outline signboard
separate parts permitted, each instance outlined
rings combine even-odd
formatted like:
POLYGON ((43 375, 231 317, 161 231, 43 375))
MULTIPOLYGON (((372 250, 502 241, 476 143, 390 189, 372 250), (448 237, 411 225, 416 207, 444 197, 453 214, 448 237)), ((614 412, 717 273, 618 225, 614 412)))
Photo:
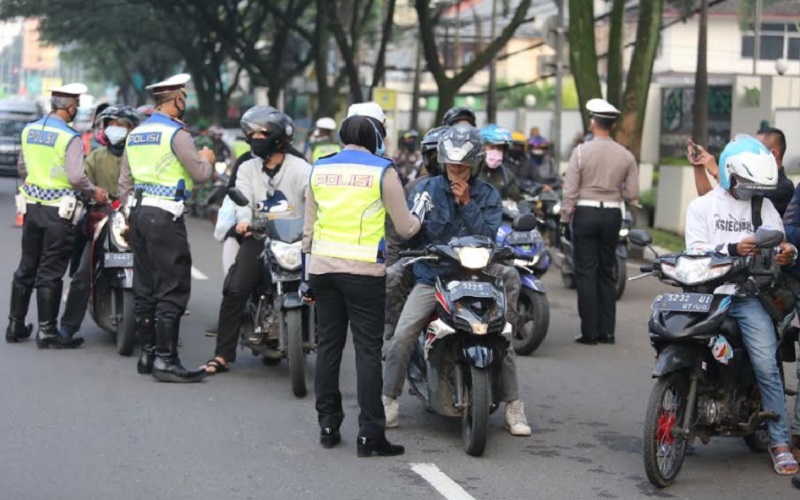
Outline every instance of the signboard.
POLYGON ((396 110, 397 104, 397 93, 395 90, 383 88, 375 88, 373 92, 374 99, 381 107, 385 111, 391 111, 396 110))
POLYGON ((45 97, 49 97, 52 89, 60 87, 63 85, 61 78, 55 77, 43 77, 41 80, 41 95, 45 97))
MULTIPOLYGON (((662 117, 659 154, 661 158, 682 157, 686 155, 687 140, 692 136, 695 107, 695 95, 693 86, 679 86, 662 88, 662 117)), ((728 85, 709 86, 708 107, 708 122, 709 144, 703 146, 714 154, 718 154, 730 139, 731 131, 732 86, 728 85)))

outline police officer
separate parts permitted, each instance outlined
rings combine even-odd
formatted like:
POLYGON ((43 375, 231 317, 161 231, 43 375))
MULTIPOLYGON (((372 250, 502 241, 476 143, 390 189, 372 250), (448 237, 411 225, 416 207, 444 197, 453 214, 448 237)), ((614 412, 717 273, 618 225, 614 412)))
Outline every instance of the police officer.
POLYGON ((63 283, 62 279, 70 260, 75 236, 74 224, 80 218, 81 206, 78 194, 94 198, 99 203, 107 202, 107 192, 91 183, 84 170, 84 154, 80 134, 69 126, 77 114, 79 98, 88 89, 83 84, 73 83, 52 90, 51 114, 26 126, 22 133, 22 150, 18 163, 19 176, 25 181, 17 197, 17 210, 25 215, 22 240, 22 258, 13 278, 9 319, 5 338, 9 344, 30 337, 33 325, 26 325, 25 321, 33 288, 37 288, 37 303, 39 327, 36 341, 38 348, 74 348, 82 344, 84 339, 66 339, 56 330, 63 283))
POLYGON ((591 114, 590 127, 594 139, 576 147, 571 156, 563 187, 563 200, 561 213, 562 231, 569 240, 570 230, 574 238, 574 259, 578 298, 578 309, 581 320, 581 334, 575 338, 576 342, 592 345, 598 342, 614 344, 616 303, 615 299, 616 267, 615 257, 625 200, 635 203, 638 196, 638 171, 634 155, 611 138, 611 133, 620 111, 604 99, 590 99, 585 106, 591 114))
POLYGON ((333 118, 327 117, 322 117, 315 122, 315 129, 309 141, 309 146, 311 154, 311 163, 313 164, 322 157, 337 153, 342 149, 340 144, 335 140, 334 135, 336 128, 336 123, 333 118))
POLYGON ((190 75, 181 74, 147 87, 155 97, 156 110, 151 117, 129 134, 121 165, 120 194, 123 205, 131 206, 130 225, 130 240, 134 255, 134 284, 136 331, 142 350, 137 367, 139 374, 151 374, 161 382, 194 382, 206 377, 203 370, 189 371, 182 366, 178 357, 177 348, 181 318, 186 309, 190 294, 192 260, 184 220, 184 201, 190 196, 194 183, 203 183, 212 176, 214 155, 208 147, 197 151, 190 135, 181 119, 186 109, 186 85, 190 75), (135 195, 131 200, 130 193, 135 187, 135 195))

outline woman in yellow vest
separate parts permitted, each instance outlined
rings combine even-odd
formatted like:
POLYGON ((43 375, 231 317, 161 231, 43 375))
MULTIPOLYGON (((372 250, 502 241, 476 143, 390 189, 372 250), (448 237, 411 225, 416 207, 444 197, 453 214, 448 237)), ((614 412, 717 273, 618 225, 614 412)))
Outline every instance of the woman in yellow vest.
POLYGON ((385 418, 381 400, 382 380, 381 348, 385 303, 384 227, 387 212, 401 237, 408 238, 419 232, 422 223, 408 210, 402 186, 390 160, 384 157, 385 115, 376 102, 353 104, 338 134, 345 147, 341 152, 318 160, 312 170, 306 202, 303 252, 311 254, 309 266, 310 288, 305 295, 306 300, 315 300, 320 328, 315 380, 316 404, 323 448, 331 448, 341 441, 339 429, 344 416, 339 388, 340 363, 349 325, 352 332, 356 355, 358 401, 361 411, 359 417, 358 456, 384 455, 391 456, 403 454, 404 448, 387 442, 385 435, 385 418))

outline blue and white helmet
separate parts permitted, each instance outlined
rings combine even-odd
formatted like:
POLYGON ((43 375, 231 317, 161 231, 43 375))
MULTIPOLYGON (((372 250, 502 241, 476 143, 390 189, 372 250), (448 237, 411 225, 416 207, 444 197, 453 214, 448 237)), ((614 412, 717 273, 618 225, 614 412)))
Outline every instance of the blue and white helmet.
POLYGON ((778 168, 776 160, 769 150, 759 141, 751 136, 743 134, 737 134, 733 140, 726 145, 720 157, 719 168, 719 183, 725 189, 732 190, 738 199, 747 200, 759 193, 773 189, 777 186, 778 178, 778 168))
POLYGON ((511 145, 512 140, 512 136, 511 132, 495 124, 491 124, 480 129, 481 136, 486 144, 505 146, 511 145))

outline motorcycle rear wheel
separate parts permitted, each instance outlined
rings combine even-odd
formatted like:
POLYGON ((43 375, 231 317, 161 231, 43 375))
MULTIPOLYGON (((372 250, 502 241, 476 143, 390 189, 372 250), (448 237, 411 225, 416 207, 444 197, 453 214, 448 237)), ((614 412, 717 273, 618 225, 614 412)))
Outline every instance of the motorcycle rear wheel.
POLYGON ((530 355, 542 344, 548 333, 550 318, 549 302, 545 294, 538 293, 526 288, 521 288, 518 304, 518 327, 512 340, 515 352, 520 355, 530 355))
POLYGON ((672 434, 672 427, 682 425, 687 408, 688 388, 687 374, 678 372, 659 378, 651 392, 645 419, 644 434, 644 464, 647 477, 652 484, 660 488, 664 488, 673 484, 681 468, 687 450, 687 439, 683 436, 676 436, 672 434))
POLYGON ((131 356, 136 340, 136 331, 134 307, 134 298, 132 290, 125 290, 119 289, 115 291, 115 299, 117 302, 116 310, 118 315, 122 314, 117 320, 115 324, 115 332, 116 348, 119 355, 124 356, 131 356))
POLYGON ((297 397, 303 397, 307 394, 307 390, 305 376, 305 353, 303 347, 302 311, 298 309, 285 311, 284 318, 286 327, 287 343, 287 355, 292 388, 293 393, 297 397))
POLYGON ((470 373, 468 385, 466 391, 468 406, 462 414, 462 437, 466 453, 472 456, 481 456, 485 449, 488 431, 488 423, 491 401, 491 387, 489 369, 483 369, 470 366, 470 373))

